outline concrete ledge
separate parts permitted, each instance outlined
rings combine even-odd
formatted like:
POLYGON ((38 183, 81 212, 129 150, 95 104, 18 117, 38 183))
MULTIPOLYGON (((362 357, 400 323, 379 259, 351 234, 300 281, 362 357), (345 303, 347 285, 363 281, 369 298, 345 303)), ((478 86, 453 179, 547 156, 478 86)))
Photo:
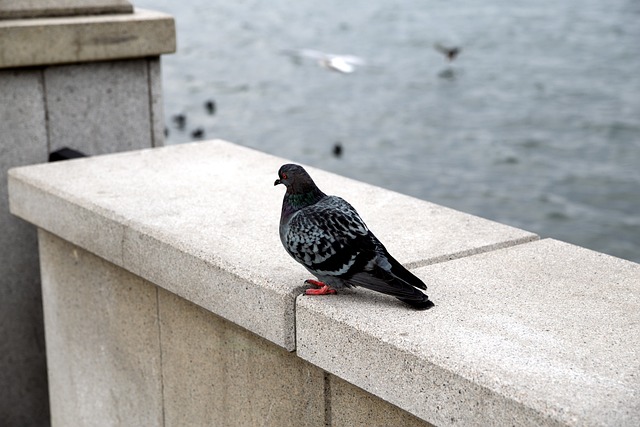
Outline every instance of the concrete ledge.
POLYGON ((410 310, 393 298, 359 289, 328 297, 301 297, 302 281, 309 276, 282 250, 277 231, 283 189, 271 185, 283 159, 221 141, 210 141, 11 169, 9 175, 10 211, 41 228, 45 309, 49 359, 53 387, 83 396, 81 405, 52 399, 52 413, 69 420, 97 408, 113 417, 123 412, 107 393, 143 387, 149 395, 138 409, 127 407, 136 419, 182 418, 186 415, 199 424, 235 419, 242 413, 254 423, 264 411, 246 412, 243 405, 267 408, 273 426, 298 419, 302 425, 368 423, 371 414, 388 414, 385 423, 419 425, 640 425, 640 265, 549 239, 540 241, 533 234, 315 169, 308 169, 323 191, 343 196, 353 204, 391 252, 426 282, 436 307, 423 313, 410 310), (131 365, 139 381, 116 375, 113 388, 103 375, 91 374, 93 355, 76 362, 63 356, 69 346, 104 359, 101 369, 116 370, 131 365), (240 395, 243 403, 226 410, 225 399, 237 400, 240 395), (210 410, 210 399, 221 409, 210 410), (78 326, 84 316, 93 320, 78 326), (142 324, 129 334, 128 327, 142 324), (138 348, 142 339, 151 344, 138 348), (267 367, 255 366, 268 359, 267 367))
MULTIPOLYGON (((295 301, 308 274, 284 252, 278 237, 278 228, 282 191, 272 185, 278 169, 286 160, 221 141, 189 144, 13 169, 9 176, 10 206, 14 214, 158 285, 289 350, 295 349, 295 301)), ((339 194, 350 201, 400 262, 422 265, 533 240, 536 235, 406 196, 310 168, 311 173, 325 191, 339 194), (416 240, 416 229, 425 235, 416 240)))
POLYGON ((298 297, 297 318, 297 352, 300 357, 435 425, 602 425, 633 426, 640 425, 640 265, 546 238, 539 241, 418 269, 414 271, 429 285, 436 308, 419 314, 405 310, 388 299, 371 293, 368 297, 343 295, 339 298, 298 297))
POLYGON ((172 53, 176 51, 175 24, 171 16, 163 13, 136 8, 133 14, 122 14, 30 19, 0 20, 0 68, 7 68, 135 58, 172 53))
POLYGON ((41 17, 62 16, 115 13, 132 13, 133 7, 128 1, 124 0, 4 0, 0 5, 0 19, 16 19, 41 17))

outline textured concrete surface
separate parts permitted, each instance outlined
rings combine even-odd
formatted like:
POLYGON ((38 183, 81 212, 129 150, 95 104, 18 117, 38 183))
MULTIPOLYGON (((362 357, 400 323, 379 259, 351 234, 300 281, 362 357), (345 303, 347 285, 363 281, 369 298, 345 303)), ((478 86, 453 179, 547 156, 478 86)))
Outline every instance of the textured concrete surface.
POLYGON ((61 239, 43 230, 39 232, 50 381, 52 425, 131 425, 316 426, 389 426, 428 427, 429 425, 406 412, 324 371, 276 345, 61 239))
POLYGON ((0 19, 33 18, 38 17, 95 14, 118 13, 132 13, 133 7, 127 0, 3 0, 0 4, 0 19))
MULTIPOLYGON (((48 407, 44 335, 36 234, 34 227, 10 214, 7 193, 7 169, 16 166, 46 162, 50 151, 67 145, 91 155, 95 154, 164 145, 161 100, 160 66, 158 57, 139 60, 116 61, 111 63, 84 64, 38 68, 0 70, 0 229, 2 233, 0 240, 0 383, 10 386, 0 388, 0 425, 47 425, 48 407)), ((91 228, 106 227, 101 233, 110 232, 108 226, 92 217, 84 223, 84 239, 93 239, 95 232, 91 228)), ((54 197, 42 201, 38 209, 51 212, 60 201, 54 197)), ((61 220, 52 214, 52 221, 61 220)))
POLYGON ((411 311, 382 296, 345 295, 341 298, 299 297, 297 311, 297 350, 300 357, 436 425, 602 425, 635 426, 640 422, 640 265, 553 240, 544 240, 421 268, 413 271, 428 284, 437 307, 425 312, 411 311))
POLYGON ((152 113, 152 107, 161 107, 159 90, 160 80, 158 58, 69 65, 50 67, 44 70, 46 85, 46 102, 49 120, 49 139, 52 152, 66 146, 82 151, 88 155, 95 155, 118 151, 124 151, 164 144, 164 138, 161 114, 163 109, 152 113))
POLYGON ((330 396, 328 400, 330 409, 330 427, 385 427, 392 426, 415 427, 430 427, 430 424, 371 394, 335 376, 328 374, 330 383, 328 392, 330 396))
MULTIPOLYGON (((221 141, 212 141, 147 150, 13 170, 10 181, 12 210, 15 214, 141 276, 160 286, 290 350, 295 348, 294 302, 308 273, 284 252, 278 237, 278 227, 283 188, 272 186, 278 169, 286 160, 221 141), (43 207, 56 203, 55 215, 50 215, 43 207)), ((433 204, 310 168, 310 172, 325 192, 342 195, 359 210, 367 223, 400 262, 422 265, 536 239, 533 234, 438 206, 433 204), (415 240, 416 229, 424 233, 425 239, 415 240)))
POLYGON ((164 416, 166 426, 215 426, 322 426, 325 420, 324 372, 287 351, 191 303, 168 292, 160 290, 159 297, 161 325, 164 396, 165 400, 164 416))
POLYGON ((47 425, 48 409, 44 337, 36 232, 32 226, 10 214, 7 191, 7 171, 10 167, 43 162, 47 157, 47 140, 42 78, 41 73, 35 70, 19 73, 7 70, 0 70, 0 231, 0 323, 0 385, 0 425, 7 426, 47 425))
POLYGON ((172 16, 158 12, 136 9, 134 14, 126 14, 7 20, 0 20, 0 68, 6 68, 125 59, 149 57, 176 52, 175 24, 172 16))
MULTIPOLYGON (((139 374, 151 356, 144 351, 161 351, 165 422, 172 423, 201 416, 211 424, 239 418, 251 425, 267 409, 267 422, 280 423, 292 414, 309 425, 321 419, 341 426, 372 422, 419 425, 424 421, 437 425, 639 425, 640 413, 640 265, 553 240, 535 241, 535 235, 310 168, 310 173, 325 192, 343 196, 353 204, 391 252, 426 282, 437 307, 424 312, 412 311, 393 298, 358 289, 327 297, 300 296, 300 285, 307 274, 281 249, 277 229, 283 188, 272 186, 278 168, 285 160, 221 141, 211 141, 12 169, 9 176, 11 210, 15 214, 140 276, 136 277, 73 246, 54 248, 57 239, 43 232, 44 271, 61 275, 42 274, 46 283, 62 283, 62 275, 75 274, 67 290, 84 280, 85 289, 45 294, 45 317, 54 312, 53 331, 69 330, 99 336, 104 326, 114 333, 102 339, 111 350, 95 355, 100 342, 88 340, 88 356, 78 361, 61 356, 75 335, 65 335, 48 351, 56 352, 52 387, 66 386, 64 378, 87 377, 74 382, 108 384, 108 380, 84 367, 96 358, 109 370, 126 370, 117 363, 141 353, 146 360, 126 365, 139 374), (145 334, 152 316, 155 306, 157 345, 145 336, 123 338, 122 346, 109 347, 118 334, 145 334), (85 311, 83 299, 93 308, 102 300, 115 309, 91 314, 97 321, 78 325, 85 311), (303 403, 298 409, 277 397, 289 394, 303 403), (150 286, 143 278, 159 286, 155 300, 144 292, 150 286), (132 309, 141 311, 130 319, 124 314, 132 309), (89 269, 111 273, 88 274, 89 269), (100 288, 91 292, 90 281, 100 288)), ((84 410, 85 406, 51 400, 70 412, 84 410)), ((128 376, 112 378, 128 391, 128 376)), ((105 394, 95 401, 118 404, 105 394)), ((140 408, 152 407, 150 397, 140 408)))
POLYGON ((51 406, 51 424, 56 426, 86 425, 162 425, 162 388, 157 288, 144 280, 46 232, 39 233, 48 366, 51 406))
POLYGON ((150 119, 151 125, 150 129, 151 145, 153 147, 165 146, 165 140, 164 111, 162 89, 162 83, 161 62, 159 57, 157 58, 147 58, 147 71, 146 75, 148 80, 148 91, 150 110, 150 119))

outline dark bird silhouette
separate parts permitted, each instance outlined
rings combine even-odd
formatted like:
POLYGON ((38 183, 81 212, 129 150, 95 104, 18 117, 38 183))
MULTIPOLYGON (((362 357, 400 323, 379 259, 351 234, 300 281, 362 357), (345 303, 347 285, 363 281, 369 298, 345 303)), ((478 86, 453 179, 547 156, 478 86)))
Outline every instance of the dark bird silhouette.
POLYGON ((463 49, 459 47, 447 47, 442 45, 438 43, 437 42, 434 46, 435 49, 445 55, 449 62, 451 62, 456 59, 456 58, 460 53, 463 49))
POLYGON ((210 115, 214 115, 216 111, 216 104, 213 100, 209 100, 205 102, 205 108, 208 114, 210 115))
POLYGON ((177 114, 172 117, 172 121, 174 122, 176 126, 179 130, 183 130, 185 128, 187 119, 185 115, 183 114, 177 114))
POLYGON ((343 152, 343 148, 341 143, 340 142, 336 142, 333 147, 333 149, 332 151, 334 156, 338 158, 339 158, 342 156, 343 152))
POLYGON ((203 128, 199 127, 200 128, 197 128, 191 132, 191 137, 196 139, 200 139, 203 138, 205 133, 203 128))
POLYGON ((293 164, 285 164, 280 169, 274 185, 282 184, 287 187, 283 200, 279 231, 281 240, 286 251, 319 280, 306 280, 306 282, 319 288, 307 289, 306 295, 317 295, 336 294, 336 288, 359 286, 375 291, 393 296, 416 309, 427 309, 435 306, 421 290, 426 290, 426 285, 391 256, 383 245, 367 227, 355 209, 341 197, 325 195, 315 184, 303 167, 293 164))

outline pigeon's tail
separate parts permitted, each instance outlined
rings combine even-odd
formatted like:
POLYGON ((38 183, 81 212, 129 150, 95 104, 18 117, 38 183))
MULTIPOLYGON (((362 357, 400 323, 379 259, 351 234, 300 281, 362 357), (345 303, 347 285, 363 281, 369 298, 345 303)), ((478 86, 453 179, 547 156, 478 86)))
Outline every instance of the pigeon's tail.
POLYGON ((434 303, 429 300, 428 296, 415 287, 411 286, 405 281, 380 268, 377 268, 370 272, 363 272, 353 275, 347 282, 351 285, 359 286, 382 293, 393 296, 405 303, 416 309, 427 309, 433 307, 434 303))
POLYGON ((414 287, 412 290, 413 291, 410 297, 396 297, 401 301, 416 309, 423 310, 429 309, 435 305, 428 297, 427 295, 419 291, 415 288, 426 290, 426 285, 416 276, 409 271, 390 255, 387 252, 386 257, 391 265, 391 273, 403 281, 414 287))
POLYGON ((425 290, 427 289, 426 285, 418 277, 413 274, 403 266, 389 254, 385 253, 384 255, 387 260, 391 266, 391 274, 395 276, 401 280, 414 287, 425 290))
POLYGON ((433 307, 434 303, 419 289, 426 289, 426 285, 417 277, 410 272, 388 254, 383 255, 388 262, 384 267, 376 265, 370 270, 354 274, 347 282, 353 285, 359 286, 389 295, 393 296, 416 309, 427 309, 433 307))
POLYGON ((422 294, 422 299, 418 300, 399 298, 397 299, 409 305, 413 308, 419 310, 423 310, 430 309, 436 305, 429 299, 427 295, 422 294))

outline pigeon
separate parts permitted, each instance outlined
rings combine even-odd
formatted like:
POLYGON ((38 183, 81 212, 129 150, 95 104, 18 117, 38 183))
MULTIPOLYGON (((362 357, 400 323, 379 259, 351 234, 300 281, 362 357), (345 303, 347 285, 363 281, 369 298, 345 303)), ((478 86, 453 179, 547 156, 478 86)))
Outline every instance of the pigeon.
POLYGON ((305 295, 317 295, 336 294, 336 288, 360 286, 375 291, 393 296, 416 309, 428 309, 435 305, 421 290, 426 290, 426 285, 391 256, 383 245, 368 228, 355 209, 345 200, 336 196, 328 196, 320 190, 302 166, 294 164, 285 164, 279 170, 274 185, 283 184, 286 188, 282 206, 279 230, 281 241, 286 251, 319 280, 306 280, 306 282, 317 287, 306 290, 305 295))

